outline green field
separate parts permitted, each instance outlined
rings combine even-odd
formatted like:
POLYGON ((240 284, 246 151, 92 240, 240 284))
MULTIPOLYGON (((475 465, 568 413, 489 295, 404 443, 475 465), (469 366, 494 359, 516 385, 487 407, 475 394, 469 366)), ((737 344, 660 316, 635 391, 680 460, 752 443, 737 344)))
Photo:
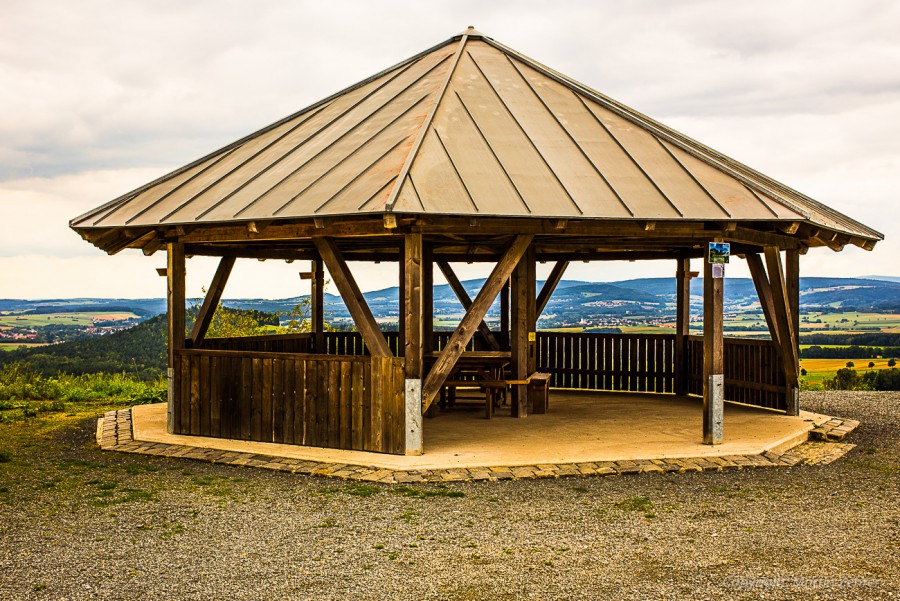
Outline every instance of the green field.
POLYGON ((833 332, 837 330, 849 332, 857 332, 861 330, 870 331, 900 331, 900 315, 896 314, 844 312, 836 313, 804 313, 801 319, 801 332, 816 332, 824 330, 833 332))
POLYGON ((128 312, 107 312, 92 313, 88 312, 68 313, 33 314, 0 313, 0 328, 5 327, 29 328, 52 325, 83 326, 88 326, 97 321, 118 321, 137 318, 136 314, 128 312))
POLYGON ((41 343, 37 344, 33 343, 11 342, 4 342, 0 344, 0 352, 7 351, 13 351, 18 349, 23 346, 29 348, 43 346, 45 345, 41 343))
POLYGON ((799 379, 808 386, 822 386, 824 380, 829 380, 835 378, 837 370, 845 368, 848 361, 853 361, 854 369, 861 374, 867 371, 889 369, 888 363, 889 359, 846 359, 818 358, 816 359, 801 359, 801 369, 807 370, 807 375, 799 379), (874 363, 874 367, 868 367, 870 362, 874 363))

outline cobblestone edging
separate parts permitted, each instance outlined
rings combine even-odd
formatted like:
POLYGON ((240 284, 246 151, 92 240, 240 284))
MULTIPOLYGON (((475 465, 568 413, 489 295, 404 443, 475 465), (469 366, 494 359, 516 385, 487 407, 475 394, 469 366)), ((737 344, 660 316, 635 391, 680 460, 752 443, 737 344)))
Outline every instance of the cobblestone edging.
MULTIPOLYGON (((738 455, 673 459, 635 460, 524 466, 410 470, 394 470, 358 465, 318 462, 246 453, 208 449, 174 444, 134 441, 130 409, 107 412, 98 424, 98 443, 102 449, 139 454, 192 459, 238 466, 255 467, 308 475, 372 482, 395 483, 467 481, 553 478, 572 476, 614 476, 643 473, 673 473, 734 470, 752 468, 788 467, 800 464, 829 464, 856 445, 827 443, 804 443, 785 453, 768 451, 758 455, 738 455)), ((828 428, 822 427, 813 431, 822 431, 821 440, 840 440, 859 424, 855 421, 834 419, 825 424, 837 423, 828 428)))
POLYGON ((840 441, 844 439, 846 435, 856 429, 859 425, 859 421, 847 419, 835 418, 831 418, 826 422, 815 427, 810 433, 810 440, 831 441, 840 441))

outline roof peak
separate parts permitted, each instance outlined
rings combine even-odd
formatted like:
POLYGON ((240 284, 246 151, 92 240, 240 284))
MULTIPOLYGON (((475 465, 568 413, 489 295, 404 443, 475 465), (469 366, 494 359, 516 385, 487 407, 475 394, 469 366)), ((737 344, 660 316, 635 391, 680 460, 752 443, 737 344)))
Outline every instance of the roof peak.
POLYGON ((466 30, 462 31, 458 36, 461 36, 465 35, 471 37, 486 37, 485 35, 476 29, 473 25, 469 25, 466 30))

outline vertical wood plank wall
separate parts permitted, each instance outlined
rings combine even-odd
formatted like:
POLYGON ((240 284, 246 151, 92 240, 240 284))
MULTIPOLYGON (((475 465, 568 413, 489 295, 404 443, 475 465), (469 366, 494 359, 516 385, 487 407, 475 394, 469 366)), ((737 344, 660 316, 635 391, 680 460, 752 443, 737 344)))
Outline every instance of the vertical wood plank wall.
MULTIPOLYGON (((785 375, 774 343, 770 340, 762 340, 731 338, 724 338, 724 349, 725 399, 761 407, 782 410, 786 410, 787 406, 785 395, 785 375)), ((701 336, 689 336, 686 342, 686 358, 688 374, 688 393, 693 394, 702 394, 703 355, 703 341, 701 336)))
POLYGON ((176 352, 175 433, 399 454, 405 453, 403 358, 310 355, 241 351, 203 350, 189 349, 176 352))
MULTIPOLYGON (((179 350, 175 358, 175 433, 401 454, 405 451, 403 358, 370 358, 358 332, 326 332, 322 354, 309 355, 315 344, 311 334, 206 339, 200 349, 179 350)), ((537 332, 537 370, 551 374, 551 388, 670 393, 674 385, 674 335, 537 332)), ((772 341, 725 338, 725 399, 762 407, 786 411, 785 376, 772 341)), ((702 394, 703 337, 688 336, 685 343, 688 394, 702 394)), ((452 332, 433 332, 433 349, 442 349, 452 332)), ((398 354, 399 336, 395 331, 384 333, 392 352, 398 354)), ((474 337, 466 350, 477 348, 474 337)))
POLYGON ((550 386, 558 388, 646 392, 672 392, 674 376, 674 336, 662 334, 600 334, 578 333, 537 332, 537 370, 551 374, 550 386))

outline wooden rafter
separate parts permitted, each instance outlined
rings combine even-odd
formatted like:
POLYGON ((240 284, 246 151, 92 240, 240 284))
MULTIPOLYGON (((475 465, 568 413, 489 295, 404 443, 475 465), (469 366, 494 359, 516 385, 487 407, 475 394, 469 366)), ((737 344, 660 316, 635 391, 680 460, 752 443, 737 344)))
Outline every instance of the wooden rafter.
POLYGON ((567 260, 561 260, 556 262, 538 295, 536 305, 536 319, 540 318, 545 308, 557 286, 561 280, 569 263, 567 260))
POLYGON ((507 280, 532 241, 534 235, 524 234, 516 237, 495 267, 441 353, 426 379, 422 390, 423 411, 427 411, 443 384, 446 380, 469 341, 477 330, 477 325, 484 317, 500 290, 507 280))
MULTIPOLYGON (((466 311, 471 307, 472 301, 464 287, 450 266, 446 261, 435 261, 451 288, 466 311)), ((484 320, 482 319, 478 325, 478 331, 482 335, 493 350, 500 350, 500 345, 496 338, 484 320)))
POLYGON ((191 346, 197 348, 203 341, 213 318, 215 311, 218 306, 226 284, 235 262, 235 257, 222 257, 213 278, 193 326, 190 334, 191 346))
POLYGON ((332 239, 316 237, 313 241, 330 273, 371 355, 376 356, 388 357, 392 356, 391 350, 346 263, 339 249, 332 239))

